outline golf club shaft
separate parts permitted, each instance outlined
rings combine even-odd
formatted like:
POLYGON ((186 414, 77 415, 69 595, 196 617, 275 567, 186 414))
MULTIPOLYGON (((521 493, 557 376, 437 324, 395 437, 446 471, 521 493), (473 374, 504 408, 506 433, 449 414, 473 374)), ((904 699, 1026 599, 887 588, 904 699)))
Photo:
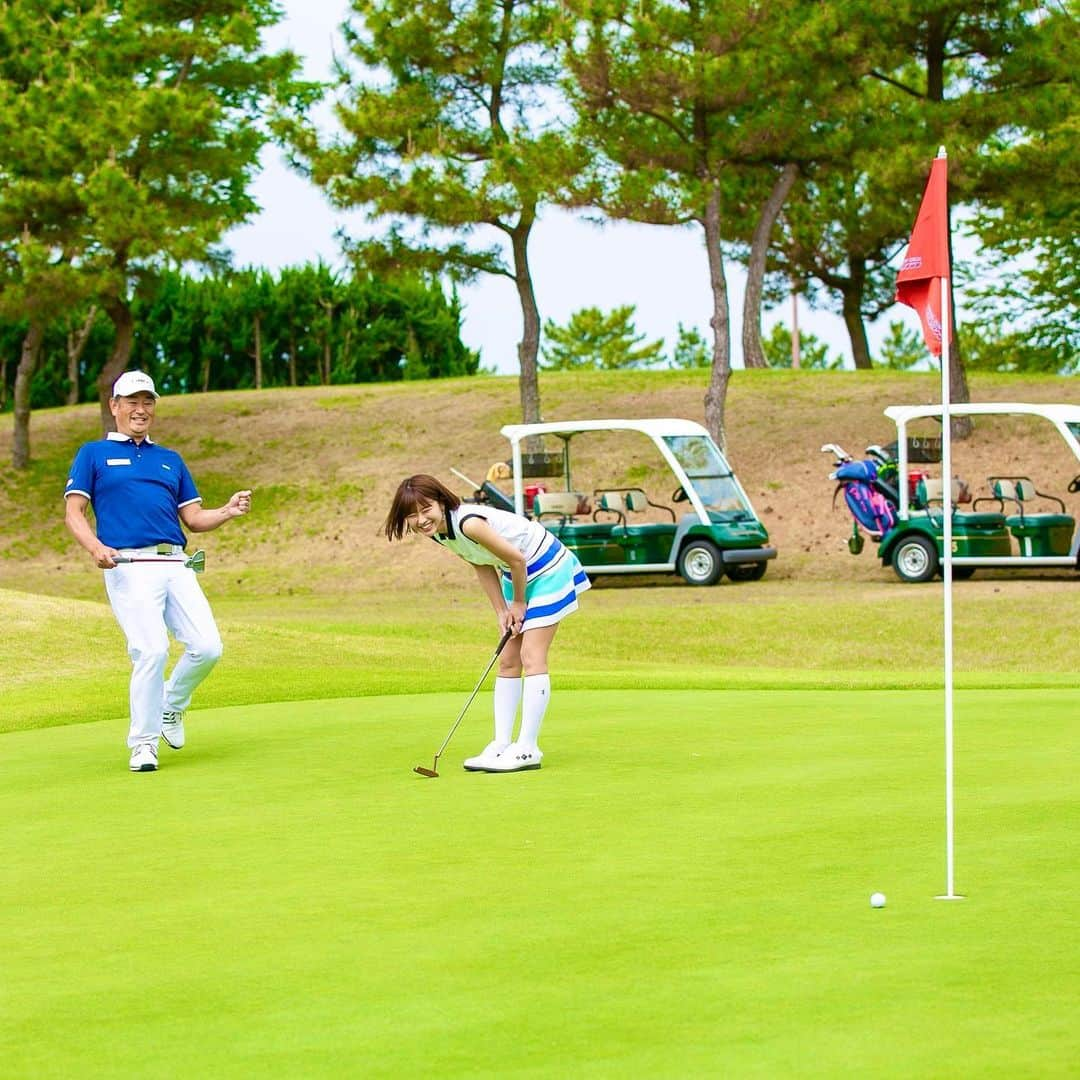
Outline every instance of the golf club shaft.
POLYGON ((186 563, 190 560, 168 557, 135 557, 115 556, 113 561, 118 564, 141 563, 186 563))
POLYGON ((477 694, 512 634, 512 630, 507 629, 504 633, 484 671, 435 756, 436 764, 451 739, 469 707, 477 694))
POLYGON ((205 566, 205 553, 200 549, 188 557, 183 558, 164 556, 115 556, 113 560, 115 564, 144 563, 179 563, 185 567, 192 569, 197 573, 201 573, 205 566))

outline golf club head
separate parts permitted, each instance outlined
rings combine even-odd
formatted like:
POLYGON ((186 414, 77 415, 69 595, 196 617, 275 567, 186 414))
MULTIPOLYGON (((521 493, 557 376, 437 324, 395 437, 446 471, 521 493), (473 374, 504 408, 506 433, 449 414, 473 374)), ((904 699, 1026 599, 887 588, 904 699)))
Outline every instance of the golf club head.
POLYGON ((826 453, 832 453, 839 461, 851 461, 850 455, 841 447, 834 443, 826 443, 821 448, 821 452, 826 453))
POLYGON ((417 765, 413 771, 423 776, 431 778, 437 778, 439 775, 435 769, 417 765))
POLYGON ((203 572, 205 568, 205 552, 202 550, 197 550, 184 564, 198 574, 203 572))

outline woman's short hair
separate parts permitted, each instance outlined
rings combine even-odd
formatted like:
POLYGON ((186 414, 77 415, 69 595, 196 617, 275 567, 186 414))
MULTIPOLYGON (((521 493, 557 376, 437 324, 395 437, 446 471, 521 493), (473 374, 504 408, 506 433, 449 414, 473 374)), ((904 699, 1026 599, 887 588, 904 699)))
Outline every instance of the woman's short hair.
POLYGON ((391 506, 382 530, 389 540, 401 539, 407 530, 406 519, 418 511, 421 506, 438 503, 446 515, 460 506, 462 500, 436 478, 426 474, 418 474, 404 479, 396 490, 391 506))

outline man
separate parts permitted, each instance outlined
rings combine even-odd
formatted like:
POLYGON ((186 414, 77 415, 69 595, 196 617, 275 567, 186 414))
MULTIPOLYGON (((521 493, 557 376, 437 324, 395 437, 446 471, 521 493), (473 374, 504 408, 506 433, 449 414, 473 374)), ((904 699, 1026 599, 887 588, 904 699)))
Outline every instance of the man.
POLYGON ((125 636, 133 667, 130 688, 130 770, 136 772, 156 771, 159 737, 177 751, 185 742, 183 719, 193 693, 218 660, 223 647, 214 618, 193 570, 185 566, 183 525, 193 532, 206 532, 250 511, 251 491, 239 491, 218 509, 204 509, 193 481, 180 455, 153 442, 149 436, 159 395, 149 375, 133 370, 117 378, 109 404, 117 428, 103 439, 85 444, 76 454, 65 490, 65 523, 78 542, 105 573, 105 587, 112 609, 125 636), (165 677, 170 632, 186 646, 167 683, 165 677), (94 508, 96 535, 85 514, 88 506, 94 508))

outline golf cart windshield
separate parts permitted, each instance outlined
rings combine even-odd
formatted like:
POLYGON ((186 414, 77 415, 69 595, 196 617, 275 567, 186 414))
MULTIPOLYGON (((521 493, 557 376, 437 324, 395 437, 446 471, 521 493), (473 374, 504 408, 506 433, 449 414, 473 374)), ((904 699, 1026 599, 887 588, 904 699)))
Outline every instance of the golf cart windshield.
POLYGON ((665 436, 664 440, 688 477, 710 516, 715 515, 725 520, 753 519, 753 513, 735 480, 730 467, 713 441, 706 436, 690 435, 686 436, 665 436))
POLYGON ((1073 436, 1080 442, 1080 422, 1072 422, 1070 421, 1065 424, 1073 436))

